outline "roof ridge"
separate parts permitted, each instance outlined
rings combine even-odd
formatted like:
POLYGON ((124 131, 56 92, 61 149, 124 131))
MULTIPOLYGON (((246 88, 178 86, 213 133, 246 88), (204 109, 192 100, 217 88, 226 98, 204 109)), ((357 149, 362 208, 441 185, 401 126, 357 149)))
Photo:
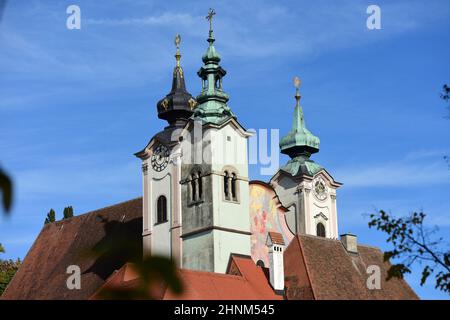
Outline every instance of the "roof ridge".
MULTIPOLYGON (((322 237, 308 234, 296 234, 296 236, 303 237, 305 237, 313 239, 328 241, 333 241, 340 242, 342 243, 340 239, 322 237)), ((374 249, 378 249, 376 250, 382 251, 379 247, 366 244, 358 243, 357 242, 357 246, 360 247, 364 247, 374 249)))
POLYGON ((321 240, 328 241, 337 241, 341 242, 340 241, 339 239, 328 238, 314 235, 306 234, 297 234, 298 237, 304 237, 308 238, 321 240))
POLYGON ((213 272, 205 271, 194 270, 186 269, 180 269, 178 270, 183 273, 200 274, 198 275, 202 274, 220 277, 225 278, 235 278, 238 280, 249 281, 243 276, 229 274, 225 274, 213 272))
POLYGON ((48 223, 44 227, 48 225, 57 225, 66 221, 71 221, 77 219, 81 217, 86 217, 86 216, 102 210, 104 210, 121 205, 140 199, 142 199, 142 197, 138 197, 131 199, 127 200, 114 204, 110 205, 97 209, 82 213, 69 218, 63 219, 48 223))

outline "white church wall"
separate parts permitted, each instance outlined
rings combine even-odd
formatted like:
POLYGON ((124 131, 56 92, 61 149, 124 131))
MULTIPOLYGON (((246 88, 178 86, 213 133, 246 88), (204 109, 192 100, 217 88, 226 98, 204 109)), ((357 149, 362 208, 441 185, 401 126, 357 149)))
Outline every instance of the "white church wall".
POLYGON ((327 238, 338 238, 336 201, 336 187, 332 185, 332 181, 328 175, 321 171, 314 176, 312 180, 308 178, 299 179, 286 176, 279 176, 277 180, 272 181, 273 186, 279 197, 282 204, 288 208, 287 219, 289 227, 299 233, 303 233, 313 235, 317 235, 317 231, 316 227, 319 222, 325 226, 327 238), (321 179, 326 186, 326 197, 321 196, 316 193, 314 189, 314 184, 317 179, 321 179), (296 217, 292 217, 295 213, 296 217))
POLYGON ((214 253, 215 251, 214 260, 214 272, 222 273, 226 273, 226 271, 231 253, 236 253, 251 256, 250 242, 251 240, 250 235, 233 233, 228 232, 220 230, 214 230, 214 253))
POLYGON ((189 237, 183 240, 183 249, 182 253, 183 257, 183 268, 185 269, 205 271, 214 271, 214 262, 213 258, 214 254, 214 244, 213 231, 209 230, 189 237))
POLYGON ((151 251, 152 255, 159 254, 171 257, 171 246, 170 227, 172 216, 172 207, 171 176, 167 167, 166 169, 159 173, 154 172, 152 176, 148 181, 149 185, 148 214, 147 224, 148 222, 147 228, 151 233, 152 237, 151 246, 151 251), (159 196, 165 196, 167 200, 167 221, 162 223, 157 223, 157 200, 159 196))

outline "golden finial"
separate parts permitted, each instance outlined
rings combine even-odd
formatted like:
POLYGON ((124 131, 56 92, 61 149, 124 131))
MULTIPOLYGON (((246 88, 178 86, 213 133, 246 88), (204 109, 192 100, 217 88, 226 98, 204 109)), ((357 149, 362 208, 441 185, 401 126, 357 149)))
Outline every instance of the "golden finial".
POLYGON ((174 41, 176 48, 176 55, 175 53, 176 63, 177 67, 180 67, 180 61, 181 55, 179 50, 179 46, 181 41, 181 36, 178 34, 177 34, 174 41))
POLYGON ((175 59, 177 59, 177 67, 181 66, 180 65, 180 57, 181 59, 180 48, 181 37, 178 33, 175 37, 175 47, 177 47, 177 52, 175 54, 175 59))
POLYGON ((299 101, 301 97, 299 93, 299 89, 301 84, 301 81, 299 77, 295 76, 294 79, 294 85, 296 88, 296 96, 295 94, 296 103, 297 107, 299 105, 299 101))
POLYGON ((180 60, 181 56, 179 48, 180 47, 181 37, 178 33, 175 37, 174 41, 176 48, 176 52, 175 56, 176 60, 176 66, 174 69, 173 75, 174 79, 178 73, 182 79, 183 75, 183 71, 180 65, 180 60))
POLYGON ((181 41, 181 37, 178 33, 175 37, 174 43, 175 43, 177 50, 179 50, 179 46, 181 41))

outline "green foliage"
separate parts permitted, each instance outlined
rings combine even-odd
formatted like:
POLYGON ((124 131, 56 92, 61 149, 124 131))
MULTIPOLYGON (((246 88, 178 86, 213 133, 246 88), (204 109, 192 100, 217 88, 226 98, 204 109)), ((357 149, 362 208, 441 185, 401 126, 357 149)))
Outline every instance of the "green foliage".
POLYGON ((441 290, 450 294, 450 252, 441 251, 438 245, 444 242, 442 238, 436 239, 432 239, 432 235, 437 231, 436 227, 432 229, 426 229, 424 226, 424 220, 427 215, 422 212, 418 213, 414 212, 410 216, 398 219, 391 216, 381 209, 379 212, 370 215, 369 227, 382 231, 388 235, 387 242, 393 245, 393 250, 385 252, 384 257, 385 261, 392 259, 399 259, 401 263, 392 264, 388 272, 387 280, 394 277, 399 278, 403 278, 404 274, 411 273, 411 266, 415 263, 419 263, 424 266, 421 279, 421 285, 425 284, 428 278, 433 274, 435 279, 435 288, 441 290))
POLYGON ((0 168, 0 190, 3 194, 2 199, 2 204, 5 211, 7 214, 10 210, 12 205, 13 191, 13 186, 12 181, 8 175, 0 168))
POLYGON ((69 207, 65 207, 63 211, 63 219, 67 219, 73 217, 74 215, 72 206, 67 206, 69 207))
POLYGON ((54 210, 53 209, 49 209, 51 210, 49 211, 45 220, 45 224, 51 223, 56 221, 56 214, 54 210))
POLYGON ((0 258, 0 297, 4 291, 11 280, 19 268, 21 264, 21 260, 17 259, 16 261, 12 260, 1 260, 0 258))
POLYGON ((1 243, 0 244, 0 253, 5 253, 5 250, 1 243))

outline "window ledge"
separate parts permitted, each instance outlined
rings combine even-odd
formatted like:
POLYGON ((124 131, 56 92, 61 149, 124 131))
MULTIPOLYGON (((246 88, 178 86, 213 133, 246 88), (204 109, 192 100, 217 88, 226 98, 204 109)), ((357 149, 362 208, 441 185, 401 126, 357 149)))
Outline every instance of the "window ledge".
POLYGON ((223 201, 228 203, 239 204, 240 204, 240 201, 239 200, 235 200, 229 199, 224 198, 223 201))
POLYGON ((192 201, 188 203, 188 206, 195 206, 200 204, 204 202, 204 200, 195 200, 197 201, 192 201))
POLYGON ((160 225, 168 222, 168 220, 164 220, 166 221, 157 222, 153 225, 155 226, 160 225))

